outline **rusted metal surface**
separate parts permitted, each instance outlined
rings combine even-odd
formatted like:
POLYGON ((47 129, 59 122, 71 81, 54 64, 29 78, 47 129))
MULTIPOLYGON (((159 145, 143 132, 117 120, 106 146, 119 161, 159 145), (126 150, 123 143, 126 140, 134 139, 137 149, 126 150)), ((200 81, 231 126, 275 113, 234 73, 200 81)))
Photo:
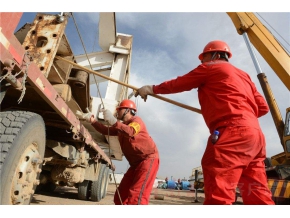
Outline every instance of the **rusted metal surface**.
POLYGON ((67 167, 63 166, 57 166, 59 167, 54 167, 52 171, 51 172, 51 176, 53 180, 61 181, 65 182, 74 183, 81 183, 84 179, 85 172, 85 168, 80 167, 72 168, 67 167))
MULTIPOLYGON (((70 125, 76 139, 82 140, 88 145, 95 150, 100 157, 111 165, 110 159, 92 138, 91 134, 88 131, 80 122, 71 109, 66 103, 61 96, 47 79, 47 73, 52 65, 53 61, 46 61, 53 58, 57 51, 55 48, 57 48, 59 44, 63 34, 66 21, 63 23, 57 24, 55 19, 50 16, 37 15, 37 20, 42 20, 45 22, 34 22, 35 26, 28 33, 28 35, 32 35, 29 40, 25 40, 25 44, 24 49, 22 46, 14 35, 11 35, 10 29, 6 30, 2 18, 8 19, 9 14, 1 13, 1 19, 2 19, 0 31, 0 58, 2 63, 6 62, 9 59, 15 62, 14 72, 16 73, 22 70, 23 68, 28 66, 27 71, 27 81, 42 98, 46 103, 50 105, 61 118, 69 125, 70 125), (31 53, 35 52, 31 59, 39 58, 40 54, 45 53, 44 57, 39 59, 37 63, 32 62, 28 55, 25 55, 27 50, 31 53), (48 39, 47 43, 42 46, 41 40, 48 39), (51 23, 55 24, 54 29, 47 27, 51 23)), ((10 15, 11 24, 18 24, 19 20, 10 15)), ((113 170, 116 167, 111 166, 113 170)))
POLYGON ((63 22, 58 22, 56 15, 50 15, 38 13, 30 29, 27 34, 26 38, 24 39, 23 46, 33 59, 36 64, 42 73, 43 73, 47 78, 51 67, 53 63, 53 60, 59 46, 67 24, 67 19, 65 16, 63 22))
POLYGON ((19 162, 15 173, 20 175, 22 176, 16 177, 15 176, 12 182, 11 194, 11 198, 12 204, 22 204, 26 201, 30 201, 29 200, 31 196, 34 192, 34 185, 38 185, 39 184, 39 180, 38 180, 36 175, 41 172, 40 165, 42 162, 41 156, 35 148, 38 145, 32 144, 30 144, 23 152, 23 154, 19 162))
POLYGON ((50 83, 39 70, 37 66, 33 62, 30 66, 28 80, 36 89, 38 92, 52 108, 54 108, 63 119, 68 123, 72 125, 72 130, 75 134, 77 136, 83 137, 86 143, 94 148, 101 156, 106 162, 110 163, 110 160, 100 147, 93 140, 91 135, 85 127, 81 124, 79 120, 60 96, 50 83))

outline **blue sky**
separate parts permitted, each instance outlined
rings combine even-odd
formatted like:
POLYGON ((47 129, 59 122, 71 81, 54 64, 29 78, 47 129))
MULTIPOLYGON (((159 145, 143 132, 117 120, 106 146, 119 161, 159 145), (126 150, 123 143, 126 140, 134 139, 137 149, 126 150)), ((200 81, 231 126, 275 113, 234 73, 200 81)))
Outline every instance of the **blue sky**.
MULTIPOLYGON (((226 41, 231 49, 233 56, 230 60, 231 63, 249 73, 260 92, 262 92, 256 75, 256 71, 245 44, 243 37, 238 34, 230 18, 224 11, 259 11, 257 16, 270 30, 286 48, 289 52, 290 27, 290 12, 281 12, 287 8, 281 3, 279 8, 269 6, 262 9, 254 5, 251 9, 246 7, 247 1, 237 9, 232 4, 220 10, 223 0, 209 6, 205 4, 192 7, 180 1, 180 5, 167 4, 165 8, 148 0, 146 5, 135 6, 131 3, 129 8, 123 6, 131 1, 116 2, 110 5, 110 1, 105 5, 91 7, 89 2, 83 1, 82 7, 74 6, 60 5, 53 1, 46 7, 38 6, 34 8, 21 7, 21 1, 16 9, 8 7, 7 11, 39 11, 43 12, 56 10, 65 11, 75 11, 74 15, 86 47, 87 52, 100 51, 96 38, 98 23, 98 12, 93 11, 116 11, 116 25, 118 33, 133 35, 133 48, 131 66, 130 84, 137 87, 149 84, 158 84, 166 80, 185 74, 195 67, 200 63, 197 57, 208 42, 217 39, 226 41)), ((138 115, 142 117, 146 124, 150 134, 158 146, 161 161, 158 177, 188 178, 191 174, 192 168, 199 166, 209 133, 201 115, 160 100, 150 97, 145 104, 142 99, 132 97, 138 107, 138 115)), ((261 68, 266 74, 283 117, 290 100, 289 92, 262 57, 256 52, 261 68)), ((282 152, 282 147, 279 143, 278 135, 270 114, 270 113, 259 119, 267 142, 267 157, 282 152)), ((197 89, 192 91, 171 95, 163 96, 196 108, 200 108, 197 97, 197 89)), ((71 18, 66 33, 75 55, 85 53, 71 18)), ((125 172, 128 166, 126 159, 121 162, 114 162, 117 167, 116 172, 125 172)), ((35 13, 24 13, 22 23, 33 21, 35 13)), ((92 86, 92 96, 96 93, 96 89, 92 86)))

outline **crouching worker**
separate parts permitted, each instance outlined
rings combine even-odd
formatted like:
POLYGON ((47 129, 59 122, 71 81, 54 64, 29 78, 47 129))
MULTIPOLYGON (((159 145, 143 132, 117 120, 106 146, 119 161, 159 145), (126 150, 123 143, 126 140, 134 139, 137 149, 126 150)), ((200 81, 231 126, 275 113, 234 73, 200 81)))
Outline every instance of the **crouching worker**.
POLYGON ((128 161, 130 166, 123 178, 118 188, 115 193, 114 202, 117 205, 123 204, 124 205, 148 205, 150 196, 159 166, 159 155, 158 150, 153 140, 150 136, 142 119, 136 115, 137 109, 135 103, 130 100, 123 100, 117 108, 117 119, 109 110, 101 109, 104 115, 104 119, 112 126, 108 127, 100 123, 95 119, 93 114, 89 113, 85 114, 81 113, 76 113, 80 118, 85 119, 99 132, 104 135, 118 136, 121 148, 124 155, 128 161))

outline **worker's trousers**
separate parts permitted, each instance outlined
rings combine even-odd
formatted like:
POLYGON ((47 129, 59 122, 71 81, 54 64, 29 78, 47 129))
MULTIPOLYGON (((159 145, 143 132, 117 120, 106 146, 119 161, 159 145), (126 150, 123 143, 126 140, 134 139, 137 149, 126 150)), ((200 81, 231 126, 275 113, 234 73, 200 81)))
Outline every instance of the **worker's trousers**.
POLYGON ((150 195, 156 176, 157 172, 159 168, 159 158, 151 158, 142 161, 138 166, 134 167, 130 167, 126 173, 125 173, 123 178, 118 188, 115 193, 114 199, 114 203, 117 205, 123 204, 124 205, 145 205, 149 204, 150 195))
POLYGON ((243 200, 243 204, 252 205, 274 204, 271 198, 271 193, 268 187, 265 170, 264 159, 266 158, 265 143, 265 139, 263 134, 260 129, 249 127, 241 127, 227 127, 220 129, 220 136, 217 142, 213 145, 210 140, 208 140, 207 147, 202 159, 202 166, 204 178, 204 183, 205 199, 204 204, 211 205, 231 204, 235 202, 235 192, 237 187, 238 187, 243 200))

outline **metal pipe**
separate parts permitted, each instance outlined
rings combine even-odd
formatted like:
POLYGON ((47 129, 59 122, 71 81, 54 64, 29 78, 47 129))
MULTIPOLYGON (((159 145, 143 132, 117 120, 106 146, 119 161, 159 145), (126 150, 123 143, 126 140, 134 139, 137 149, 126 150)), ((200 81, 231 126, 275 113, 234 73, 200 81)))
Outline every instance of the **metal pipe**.
MULTIPOLYGON (((115 82, 119 84, 130 88, 136 91, 138 90, 138 88, 133 86, 114 79, 110 77, 104 75, 98 72, 87 68, 77 64, 71 61, 66 59, 59 56, 55 56, 56 59, 62 60, 71 64, 78 68, 83 70, 89 73, 95 74, 101 77, 111 81, 115 82)), ((167 102, 183 108, 193 111, 197 113, 201 114, 201 110, 184 104, 166 98, 155 94, 154 94, 150 96, 152 96, 156 98, 167 102)))
MULTIPOLYGON (((198 188, 195 188, 195 197, 194 202, 196 203, 200 202, 198 200, 197 191, 198 193, 198 188)), ((198 180, 198 170, 195 170, 195 184, 198 180)))
POLYGON ((284 150, 283 140, 283 136, 284 124, 282 116, 276 101, 273 93, 266 76, 265 73, 263 73, 258 61, 246 32, 243 35, 245 42, 247 46, 253 62, 255 66, 257 72, 257 76, 259 80, 262 89, 267 102, 269 106, 272 117, 273 120, 276 127, 277 132, 280 139, 281 144, 284 150))
POLYGON ((243 32, 243 37, 247 46, 248 49, 251 57, 252 59, 257 72, 257 74, 263 73, 262 72, 262 70, 260 66, 254 51, 252 46, 251 45, 250 41, 246 32, 244 34, 243 32))

